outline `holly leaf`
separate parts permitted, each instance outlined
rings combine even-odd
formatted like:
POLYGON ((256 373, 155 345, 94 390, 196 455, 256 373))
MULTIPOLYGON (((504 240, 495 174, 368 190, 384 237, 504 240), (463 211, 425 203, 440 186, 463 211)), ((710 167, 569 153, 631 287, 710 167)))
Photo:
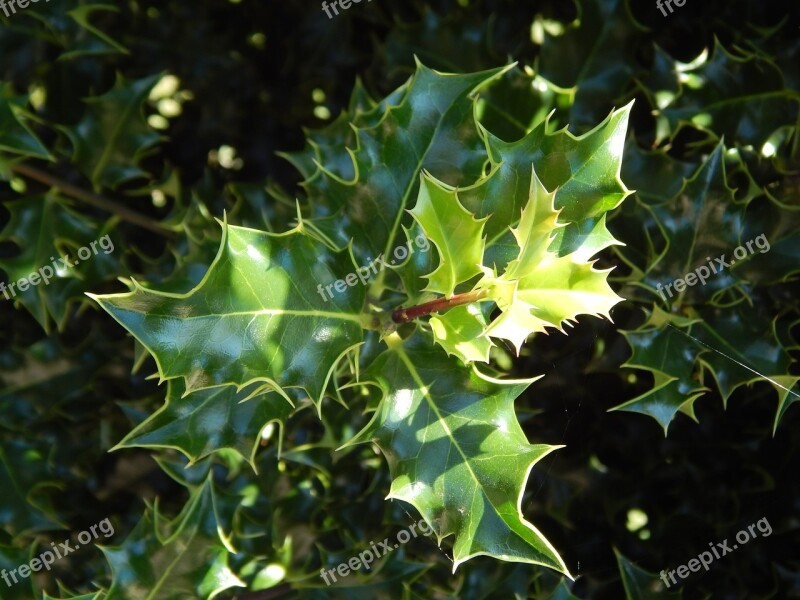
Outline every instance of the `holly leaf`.
POLYGON ((120 54, 130 54, 126 48, 107 35, 103 31, 92 25, 90 19, 94 17, 95 13, 119 12, 119 8, 112 5, 95 4, 91 5, 78 6, 66 13, 82 28, 69 50, 60 55, 59 60, 65 60, 82 56, 91 55, 120 54))
POLYGON ((622 366, 649 370, 654 376, 654 387, 640 396, 612 409, 637 412, 654 417, 666 432, 670 423, 679 411, 694 419, 693 403, 711 389, 701 384, 711 384, 704 376, 709 373, 719 391, 725 408, 730 397, 739 387, 761 381, 770 383, 778 394, 778 406, 774 423, 775 430, 783 415, 795 400, 797 391, 792 392, 800 377, 788 375, 793 360, 776 332, 777 320, 765 317, 760 310, 741 301, 736 307, 701 307, 689 319, 666 313, 656 306, 645 324, 636 331, 623 332, 632 350, 632 357, 622 366))
MULTIPOLYGON (((8 573, 14 570, 18 569, 20 565, 27 565, 33 556, 35 549, 35 541, 30 547, 26 548, 11 546, 0 544, 0 573, 5 573, 8 580, 3 582, 5 586, 10 587, 10 589, 3 589, 3 600, 29 600, 37 595, 34 590, 34 580, 30 578, 24 579, 20 578, 15 581, 8 573)), ((4 491, 9 488, 4 488, 4 491)))
POLYGON ((339 359, 362 340, 362 316, 365 294, 363 286, 356 286, 341 294, 326 295, 331 283, 355 268, 342 253, 335 253, 307 233, 302 223, 292 231, 279 235, 223 224, 223 237, 219 252, 201 283, 185 294, 150 291, 138 285, 129 293, 92 297, 154 355, 162 379, 185 378, 186 393, 223 385, 244 386, 260 381, 286 396, 283 386, 302 388, 319 404, 339 359))
POLYGON ((417 203, 410 212, 422 228, 427 238, 435 244, 439 257, 439 266, 427 276, 428 284, 424 291, 442 294, 448 297, 452 295, 457 285, 464 282, 481 273, 481 265, 484 251, 483 222, 476 219, 460 204, 455 190, 436 180, 429 174, 423 172, 417 203))
POLYGON ((650 289, 658 290, 666 302, 698 303, 710 298, 712 294, 737 284, 738 278, 724 265, 737 263, 731 254, 738 245, 743 229, 745 206, 734 203, 733 190, 728 187, 723 156, 724 147, 721 142, 685 184, 677 196, 667 202, 651 207, 658 225, 667 243, 662 253, 650 262, 650 266, 642 280, 650 289), (687 276, 692 273, 695 284, 680 290, 672 283, 687 276))
POLYGON ((774 423, 774 431, 789 406, 797 400, 798 391, 795 387, 800 378, 789 374, 792 362, 791 356, 781 342, 776 331, 777 319, 768 318, 759 309, 741 302, 738 306, 722 311, 715 309, 704 309, 699 312, 704 320, 693 328, 692 335, 707 347, 698 360, 707 368, 717 385, 725 407, 731 395, 739 387, 761 381, 766 381, 774 387, 778 395, 778 406, 774 423))
POLYGON ((664 150, 650 151, 643 151, 632 138, 625 148, 624 159, 622 163, 622 176, 624 181, 635 189, 636 198, 646 205, 657 205, 672 200, 678 196, 684 184, 684 180, 690 178, 695 169, 691 163, 682 162, 672 159, 664 150))
POLYGON ((54 479, 48 467, 45 449, 22 442, 15 442, 0 440, 0 487, 3 491, 3 500, 0 506, 0 526, 15 538, 27 534, 50 530, 67 529, 55 518, 49 499, 41 492, 48 487, 57 487, 56 483, 48 481, 54 479))
POLYGON ((304 184, 313 213, 310 225, 340 249, 352 241, 357 264, 366 264, 381 253, 389 254, 401 233, 401 218, 418 191, 421 171, 425 170, 450 185, 470 184, 480 176, 486 157, 486 150, 480 138, 473 112, 475 99, 472 93, 499 76, 510 67, 463 75, 438 73, 417 62, 417 69, 399 103, 388 107, 380 120, 373 126, 356 129, 356 148, 347 148, 352 158, 354 177, 348 181, 323 164, 304 184))
POLYGON ((530 200, 532 164, 537 175, 548 191, 558 190, 555 207, 560 210, 559 223, 567 225, 556 230, 549 249, 563 256, 592 245, 598 251, 605 245, 600 241, 611 237, 605 226, 604 215, 618 206, 631 193, 620 180, 619 175, 631 104, 611 114, 593 130, 579 137, 574 136, 565 129, 550 134, 547 120, 539 125, 525 137, 515 142, 506 142, 483 130, 490 159, 490 172, 483 183, 458 192, 463 206, 477 218, 489 217, 485 224, 486 256, 484 263, 502 269, 517 254, 517 246, 509 230, 518 223, 521 212, 530 200))
MULTIPOLYGON (((379 566, 374 565, 368 574, 353 573, 347 578, 325 587, 298 587, 293 597, 299 600, 391 600, 398 597, 401 589, 407 592, 416 579, 421 577, 430 567, 429 565, 396 558, 391 556, 379 566)), ((328 578, 336 578, 335 564, 331 564, 335 571, 328 578)), ((343 557, 344 562, 348 557, 343 557)))
POLYGON ((644 414, 652 417, 661 425, 666 435, 669 425, 679 411, 694 418, 693 402, 708 390, 695 375, 695 363, 703 348, 667 322, 681 326, 691 325, 691 321, 672 316, 655 306, 646 323, 636 331, 622 331, 632 350, 632 355, 622 366, 650 371, 654 379, 654 387, 641 395, 612 409, 644 414))
POLYGON ((261 385, 239 391, 229 386, 202 390, 187 395, 183 379, 167 381, 167 395, 165 405, 127 435, 113 450, 136 447, 169 448, 177 449, 190 459, 190 466, 211 454, 231 447, 255 468, 254 457, 259 445, 261 432, 268 423, 278 422, 282 427, 293 408, 283 397, 262 393, 261 385))
POLYGON ((489 362, 489 353, 494 344, 484 333, 488 324, 485 316, 476 303, 452 308, 442 315, 431 317, 429 322, 434 338, 448 353, 461 359, 464 363, 477 362, 489 362))
POLYGON ((27 10, 22 14, 40 22, 40 26, 34 28, 26 27, 26 32, 33 32, 51 44, 64 48, 64 52, 58 56, 58 60, 67 60, 89 55, 130 54, 123 46, 91 23, 92 19, 107 22, 110 16, 106 13, 120 13, 119 7, 107 4, 84 4, 78 0, 66 0, 62 2, 42 2, 33 10, 27 10))
POLYGON ((27 96, 14 96, 10 84, 0 85, 0 150, 22 156, 52 160, 50 153, 23 120, 27 100, 27 96))
POLYGON ((642 569, 624 557, 620 552, 614 549, 627 600, 680 600, 682 596, 682 590, 668 592, 658 575, 642 569))
POLYGON ((749 53, 739 48, 739 57, 727 51, 716 39, 711 57, 707 59, 706 52, 688 65, 679 64, 681 91, 661 113, 668 123, 670 131, 675 131, 681 123, 690 123, 699 128, 710 132, 717 137, 726 137, 731 145, 753 145, 760 149, 780 126, 796 124, 800 93, 786 89, 780 69, 765 57, 749 53))
POLYGON ((278 155, 288 160, 301 174, 306 179, 310 179, 317 170, 319 165, 324 165, 325 169, 343 179, 352 179, 355 175, 351 154, 342 152, 342 148, 353 148, 358 143, 355 128, 374 127, 383 117, 390 105, 399 104, 406 92, 406 86, 401 86, 381 102, 374 101, 364 88, 361 80, 357 79, 346 111, 341 112, 337 118, 327 126, 318 130, 305 130, 306 145, 302 151, 294 152, 279 152, 278 155))
POLYGON ((113 88, 103 95, 86 99, 87 104, 83 118, 75 125, 61 128, 71 141, 73 149, 72 161, 97 189, 104 187, 114 188, 135 178, 148 176, 146 172, 139 166, 140 162, 161 138, 147 123, 142 108, 151 90, 162 76, 159 74, 131 81, 118 76, 113 88))
POLYGON ((516 140, 526 135, 548 118, 551 126, 556 125, 564 120, 572 102, 572 91, 561 89, 528 67, 523 70, 516 67, 499 80, 480 92, 477 107, 479 121, 484 128, 503 140, 516 140))
POLYGON ((230 588, 244 586, 227 565, 229 551, 226 547, 216 519, 214 491, 210 479, 192 492, 192 496, 180 514, 171 522, 163 522, 156 508, 147 512, 122 545, 114 547, 100 547, 112 568, 113 582, 104 600, 144 600, 155 597, 173 600, 189 597, 196 598, 210 598, 230 588))
POLYGON ((577 4, 578 14, 574 22, 568 25, 565 31, 558 34, 546 33, 538 60, 538 70, 543 77, 563 88, 575 88, 574 104, 570 111, 570 121, 573 125, 582 126, 597 122, 608 109, 620 100, 619 95, 631 85, 633 76, 641 71, 636 52, 642 38, 648 30, 633 20, 627 0, 580 0, 577 4))
POLYGON ((800 208, 792 201, 800 191, 800 180, 791 181, 788 177, 783 187, 777 190, 766 188, 767 203, 754 203, 748 207, 745 230, 742 234, 741 241, 754 240, 760 244, 747 260, 738 262, 730 269, 737 277, 747 282, 764 286, 790 280, 800 271, 800 208), (774 197, 772 192, 782 192, 780 198, 774 197))
POLYGON ((531 467, 557 447, 529 444, 516 418, 513 402, 532 381, 503 382, 479 376, 476 372, 463 369, 438 348, 432 347, 419 334, 403 342, 393 333, 389 350, 378 357, 365 374, 365 378, 374 382, 383 390, 384 396, 371 421, 348 445, 373 440, 387 457, 393 482, 388 498, 402 500, 414 506, 437 534, 438 541, 453 534, 454 571, 463 562, 475 556, 486 555, 509 561, 545 565, 568 575, 566 565, 543 535, 522 517, 521 505, 526 481, 531 467))
MULTIPOLYGON (((555 193, 549 193, 533 171, 528 205, 523 209, 518 227, 511 230, 519 248, 517 257, 509 263, 501 277, 488 276, 475 287, 479 290, 485 290, 488 298, 495 300, 502 313, 486 330, 486 335, 507 339, 514 345, 518 354, 522 344, 528 336, 536 332, 544 332, 549 325, 563 332, 563 324, 575 320, 579 314, 593 314, 610 318, 610 309, 622 299, 613 292, 606 281, 608 271, 596 271, 585 255, 596 252, 596 247, 561 257, 548 250, 553 232, 557 230, 557 212, 555 208, 555 193)), ((610 234, 604 243, 614 243, 610 234)))
POLYGON ((85 302, 84 292, 103 281, 117 277, 119 273, 119 258, 111 254, 120 246, 118 236, 111 231, 117 223, 115 218, 102 225, 89 218, 74 211, 53 191, 46 194, 8 203, 10 220, 0 235, 0 240, 14 242, 22 251, 15 257, 0 259, 0 266, 8 275, 8 289, 3 288, 3 295, 25 307, 47 332, 51 327, 51 320, 55 321, 60 331, 65 325, 71 304, 85 302), (20 289, 18 282, 26 278, 31 284, 24 290, 20 289), (78 258, 78 251, 84 254, 83 249, 90 253, 87 259, 78 258))

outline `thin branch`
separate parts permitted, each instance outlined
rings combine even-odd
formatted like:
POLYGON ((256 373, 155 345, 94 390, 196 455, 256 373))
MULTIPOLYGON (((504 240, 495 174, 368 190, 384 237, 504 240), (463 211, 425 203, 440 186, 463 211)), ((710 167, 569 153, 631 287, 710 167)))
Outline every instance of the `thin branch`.
POLYGON ((30 165, 21 162, 11 166, 11 170, 17 174, 31 179, 51 187, 57 188, 66 195, 70 196, 85 203, 105 211, 117 215, 123 220, 147 229, 168 238, 175 238, 175 233, 165 227, 157 221, 99 195, 88 191, 30 165))
POLYGON ((233 600, 272 600, 284 596, 293 590, 289 584, 281 584, 281 585, 265 590, 254 592, 246 592, 240 595, 234 596, 233 600))
POLYGON ((470 304, 478 301, 485 297, 485 292, 478 291, 455 295, 449 298, 441 298, 415 306, 406 308, 399 308, 393 311, 392 316, 393 322, 400 324, 409 322, 420 317, 461 305, 470 304))

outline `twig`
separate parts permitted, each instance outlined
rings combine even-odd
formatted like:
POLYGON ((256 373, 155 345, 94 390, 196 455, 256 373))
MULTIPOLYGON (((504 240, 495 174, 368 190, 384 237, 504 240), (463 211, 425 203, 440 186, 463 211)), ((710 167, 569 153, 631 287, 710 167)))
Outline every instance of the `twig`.
POLYGON ((407 323, 417 318, 457 306, 474 303, 485 297, 485 292, 478 291, 455 295, 449 298, 441 298, 415 306, 406 308, 399 308, 393 311, 392 316, 392 320, 396 323, 407 323))
POLYGON ((118 215, 121 219, 169 238, 175 237, 175 233, 163 226, 159 222, 97 194, 90 192, 30 165, 22 163, 18 163, 11 166, 11 170, 17 174, 39 182, 48 186, 57 188, 65 194, 83 202, 110 213, 118 215))
POLYGON ((233 600, 272 600, 284 596, 292 590, 291 586, 288 584, 281 584, 281 585, 265 590, 253 592, 247 592, 241 595, 234 596, 233 600))

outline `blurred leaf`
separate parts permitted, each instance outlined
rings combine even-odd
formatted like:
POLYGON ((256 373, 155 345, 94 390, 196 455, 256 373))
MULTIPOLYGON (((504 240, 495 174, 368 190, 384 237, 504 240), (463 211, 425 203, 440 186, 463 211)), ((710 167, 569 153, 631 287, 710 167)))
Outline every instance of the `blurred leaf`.
POLYGON ((97 189, 103 187, 114 188, 133 179, 148 176, 140 166, 141 160, 160 139, 160 135, 151 129, 144 117, 142 106, 161 75, 154 75, 140 79, 130 81, 118 75, 115 86, 104 95, 85 99, 86 105, 83 118, 76 125, 60 127, 70 139, 73 148, 72 161, 97 189))
POLYGON ((49 498, 41 492, 48 487, 55 487, 52 475, 48 467, 44 448, 23 442, 10 442, 0 439, 0 487, 3 491, 3 501, 0 505, 0 526, 16 538, 26 534, 57 529, 67 529, 55 519, 49 498))
POLYGON ((23 156, 52 160, 50 153, 22 119, 26 115, 25 108, 27 101, 26 96, 13 96, 10 84, 0 84, 0 150, 23 156))
POLYGON ((626 0, 578 0, 578 15, 574 22, 568 25, 563 33, 556 35, 546 32, 538 61, 538 71, 546 79, 563 88, 576 88, 574 104, 571 109, 569 118, 572 127, 584 127, 594 123, 616 105, 628 102, 626 97, 632 76, 640 70, 635 55, 637 45, 648 30, 637 23, 630 14, 630 9, 626 0))
POLYGON ((652 259, 643 281, 652 289, 659 291, 663 300, 669 304, 696 303, 709 300, 714 293, 737 284, 737 278, 724 266, 737 262, 731 255, 738 245, 743 228, 744 207, 733 202, 733 191, 728 187, 724 163, 722 159, 724 149, 721 142, 674 198, 651 208, 666 240, 666 247, 662 253, 652 259), (694 281, 693 285, 686 284, 681 291, 671 285, 678 279, 694 281))
POLYGON ((120 238, 111 232, 117 221, 112 219, 102 225, 90 218, 75 211, 54 192, 5 204, 11 214, 9 222, 0 234, 0 241, 12 241, 21 249, 20 254, 12 258, 0 259, 0 266, 8 275, 8 288, 2 292, 3 298, 13 300, 26 308, 47 332, 50 328, 50 319, 54 320, 60 330, 64 327, 71 303, 86 303, 84 292, 120 274, 120 257, 111 255, 116 250, 120 250, 120 238), (23 291, 10 285, 26 277, 32 283, 23 291), (78 251, 84 249, 90 254, 85 260, 78 257, 78 251))
POLYGON ((752 145, 760 149, 774 131, 784 124, 795 125, 797 118, 800 93, 786 89, 780 70, 770 61, 742 51, 736 56, 728 52, 717 40, 711 57, 705 61, 702 56, 690 65, 680 65, 681 91, 662 112, 673 132, 681 121, 690 123, 727 139, 728 145, 752 145))
POLYGON ((188 457, 192 464, 215 452, 228 448, 233 449, 254 466, 254 456, 259 444, 261 431, 269 422, 277 421, 281 429, 293 407, 282 397, 277 394, 261 394, 258 388, 239 391, 230 386, 208 389, 185 395, 185 387, 180 379, 167 381, 167 396, 165 405, 136 428, 117 445, 116 449, 137 447, 176 448, 188 457))
POLYGON ((679 600, 682 596, 683 590, 667 592, 664 585, 657 574, 650 573, 640 568, 615 550, 618 565, 624 586, 627 600, 679 600))
POLYGON ((113 582, 104 600, 143 600, 156 597, 166 600, 176 600, 188 597, 197 598, 210 598, 227 589, 244 585, 227 566, 229 550, 225 546, 215 515, 213 487, 210 480, 194 492, 180 515, 170 522, 163 522, 156 507, 152 512, 148 511, 121 546, 101 548, 112 568, 113 582))

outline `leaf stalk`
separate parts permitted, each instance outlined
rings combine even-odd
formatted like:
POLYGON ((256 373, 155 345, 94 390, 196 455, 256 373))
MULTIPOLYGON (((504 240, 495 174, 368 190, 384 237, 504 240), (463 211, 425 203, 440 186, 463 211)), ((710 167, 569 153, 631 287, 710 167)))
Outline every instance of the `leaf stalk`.
POLYGON ((435 313, 457 306, 478 302, 486 297, 486 292, 482 290, 460 294, 456 294, 449 298, 441 298, 415 306, 404 308, 399 308, 393 311, 392 316, 392 321, 397 324, 408 323, 417 318, 435 313))

